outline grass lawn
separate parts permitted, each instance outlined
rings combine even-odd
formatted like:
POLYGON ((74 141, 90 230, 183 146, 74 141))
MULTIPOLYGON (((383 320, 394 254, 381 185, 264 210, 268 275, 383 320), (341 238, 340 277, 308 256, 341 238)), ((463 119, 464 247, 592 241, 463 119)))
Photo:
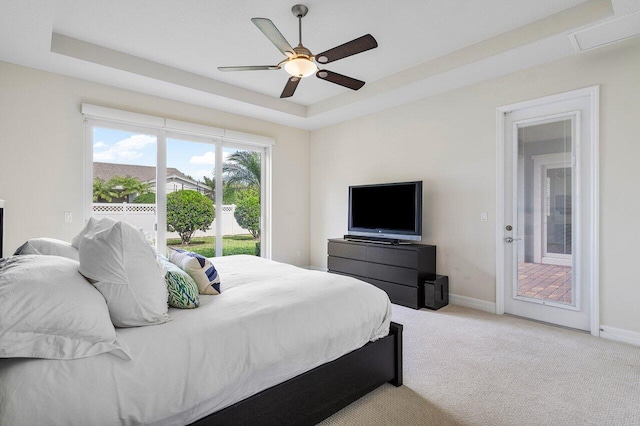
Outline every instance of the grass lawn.
MULTIPOLYGON (((223 236, 223 256, 240 254, 257 255, 256 244, 260 241, 255 239, 250 235, 236 235, 234 236, 223 236)), ((203 237, 201 238, 192 238, 190 245, 181 245, 181 239, 167 239, 167 246, 173 248, 178 248, 198 253, 206 257, 215 257, 215 237, 203 237)))

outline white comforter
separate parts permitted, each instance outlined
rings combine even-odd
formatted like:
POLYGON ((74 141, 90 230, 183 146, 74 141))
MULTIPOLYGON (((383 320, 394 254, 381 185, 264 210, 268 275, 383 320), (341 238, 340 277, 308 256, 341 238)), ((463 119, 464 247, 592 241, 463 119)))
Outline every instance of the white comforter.
POLYGON ((201 296, 201 306, 193 310, 170 309, 172 321, 161 325, 118 330, 118 335, 129 347, 133 360, 126 361, 109 354, 71 361, 24 359, 0 359, 0 425, 72 424, 93 425, 137 424, 186 424, 338 357, 388 334, 392 307, 386 294, 373 286, 348 277, 307 270, 251 256, 232 256, 213 260, 221 276, 223 293, 218 296, 201 296))

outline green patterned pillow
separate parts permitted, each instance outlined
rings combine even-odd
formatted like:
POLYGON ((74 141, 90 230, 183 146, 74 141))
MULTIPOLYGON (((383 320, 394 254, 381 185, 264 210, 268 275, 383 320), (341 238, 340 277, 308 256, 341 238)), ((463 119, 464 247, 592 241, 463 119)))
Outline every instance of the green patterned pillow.
POLYGON ((186 309, 197 308, 199 305, 199 292, 196 282, 185 272, 178 267, 167 260, 162 259, 163 264, 167 270, 165 277, 168 290, 168 302, 171 307, 186 309))

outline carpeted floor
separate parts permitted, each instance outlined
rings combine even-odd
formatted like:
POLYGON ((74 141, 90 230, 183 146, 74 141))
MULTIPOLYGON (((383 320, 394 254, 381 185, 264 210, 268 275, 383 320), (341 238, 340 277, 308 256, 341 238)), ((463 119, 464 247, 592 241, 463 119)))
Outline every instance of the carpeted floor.
POLYGON ((404 324, 404 386, 397 388, 386 384, 327 419, 320 425, 602 425, 640 425, 640 348, 593 337, 588 334, 507 316, 501 316, 450 305, 438 311, 415 310, 394 305, 393 321, 404 324))

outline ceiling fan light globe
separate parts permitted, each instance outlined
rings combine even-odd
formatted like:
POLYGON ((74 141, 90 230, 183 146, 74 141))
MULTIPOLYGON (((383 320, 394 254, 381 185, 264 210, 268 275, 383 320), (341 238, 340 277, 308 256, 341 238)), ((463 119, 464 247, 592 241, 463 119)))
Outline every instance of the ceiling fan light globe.
POLYGON ((295 77, 307 77, 313 74, 317 71, 317 66, 311 61, 307 59, 303 58, 296 58, 298 59, 293 59, 284 64, 286 72, 295 77))

